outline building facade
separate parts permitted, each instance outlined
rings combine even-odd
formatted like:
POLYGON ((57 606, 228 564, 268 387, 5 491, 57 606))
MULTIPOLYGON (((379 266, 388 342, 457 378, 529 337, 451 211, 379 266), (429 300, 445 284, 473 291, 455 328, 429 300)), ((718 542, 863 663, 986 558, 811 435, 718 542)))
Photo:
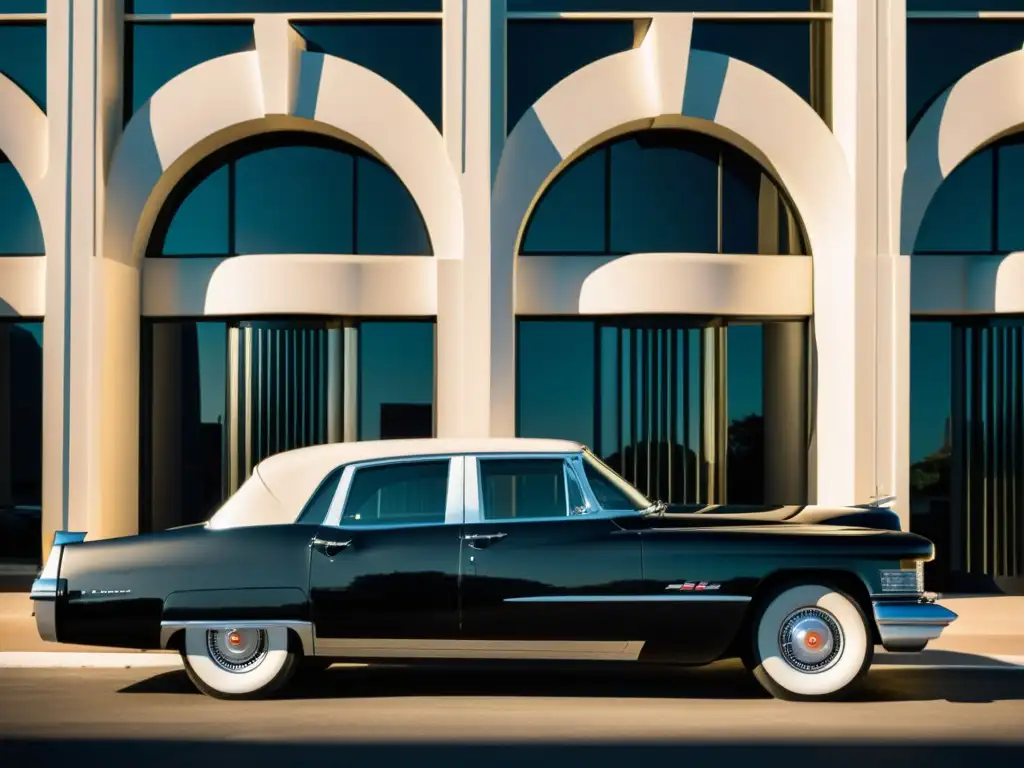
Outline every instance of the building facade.
POLYGON ((928 572, 929 589, 1024 592, 1024 25, 1012 0, 21 0, 0 6, 0 557, 36 562, 55 528, 86 530, 98 538, 204 520, 266 454, 316 442, 428 435, 560 436, 585 442, 643 490, 665 500, 698 504, 852 504, 892 495, 905 526, 935 539, 940 557, 928 572))

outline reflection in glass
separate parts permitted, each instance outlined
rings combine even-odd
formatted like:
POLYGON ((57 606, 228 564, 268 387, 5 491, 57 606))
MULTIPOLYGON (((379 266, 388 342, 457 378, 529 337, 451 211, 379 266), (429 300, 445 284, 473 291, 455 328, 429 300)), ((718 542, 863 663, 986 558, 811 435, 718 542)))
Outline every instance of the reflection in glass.
POLYGON ((1024 322, 1017 318, 970 318, 956 321, 920 320, 912 323, 911 374, 911 529, 933 539, 941 556, 926 567, 927 587, 968 593, 1002 591, 1024 595, 1024 384, 1024 322))
POLYGON ((272 13, 357 12, 441 12, 443 0, 124 0, 127 13, 154 14, 179 13, 272 13))
POLYGON ((4 155, 0 152, 0 256, 11 255, 43 255, 45 251, 40 221, 33 201, 26 186, 14 166, 4 155))
POLYGON ((351 526, 430 524, 442 524, 445 520, 449 467, 449 460, 419 461, 402 464, 363 468, 356 471, 345 504, 342 525, 351 526))
POLYGON ((344 322, 337 320, 296 318, 275 320, 207 321, 145 321, 143 329, 140 529, 157 530, 206 519, 221 501, 237 489, 261 460, 279 452, 309 445, 359 439, 433 436, 433 321, 401 322, 344 322))
POLYGON ((521 253, 615 255, 642 252, 742 253, 751 254, 805 254, 806 250, 802 228, 785 193, 755 160, 729 144, 689 131, 657 129, 624 136, 581 157, 562 171, 544 192, 533 211, 525 231, 521 253))
POLYGON ((433 321, 363 321, 359 327, 359 397, 360 403, 358 436, 360 440, 430 437, 434 434, 434 347, 435 325, 433 321))
POLYGON ((230 146, 212 155, 195 168, 178 184, 161 213, 149 242, 148 256, 228 256, 249 254, 304 253, 395 255, 431 255, 430 239, 416 203, 392 170, 376 159, 343 142, 307 134, 286 132, 259 136, 230 146))
POLYGON ((677 318, 653 321, 600 320, 594 321, 519 320, 517 434, 532 437, 560 437, 590 445, 598 456, 649 497, 680 503, 737 503, 762 504, 803 503, 807 493, 807 324, 801 320, 729 325, 677 318))
POLYGON ((0 561, 15 561, 39 565, 41 558, 42 440, 43 425, 42 416, 42 322, 19 322, 1 321, 0 326, 0 561))
POLYGON ((564 472, 564 461, 560 459, 480 459, 479 466, 482 506, 482 515, 485 520, 499 520, 566 517, 568 512, 564 472))

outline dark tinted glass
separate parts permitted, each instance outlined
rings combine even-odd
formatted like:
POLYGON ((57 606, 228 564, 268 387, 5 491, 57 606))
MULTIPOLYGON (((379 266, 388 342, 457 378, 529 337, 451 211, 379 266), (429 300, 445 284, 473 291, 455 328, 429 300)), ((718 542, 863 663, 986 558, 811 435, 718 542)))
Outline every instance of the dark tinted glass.
POLYGON ((11 560, 39 565, 41 554, 42 434, 43 430, 42 411, 43 374, 42 353, 42 322, 14 322, 4 321, 0 323, 0 561, 11 560))
POLYGON ((938 11, 1017 11, 1022 10, 1021 0, 906 0, 907 12, 938 11))
POLYGON ((594 371, 594 323, 590 321, 565 321, 523 320, 518 323, 517 344, 517 393, 518 435, 528 437, 549 437, 573 440, 588 445, 593 444, 594 395, 592 386, 587 386, 594 371))
POLYGON ((584 468, 588 483, 602 509, 610 511, 629 510, 638 511, 648 506, 645 499, 634 489, 629 488, 625 480, 616 476, 609 467, 600 465, 592 456, 584 455, 584 468))
POLYGON ((690 146, 674 146, 658 139, 672 137, 672 133, 664 132, 659 136, 655 133, 650 141, 645 137, 618 142, 611 149, 611 230, 610 251, 615 253, 652 252, 693 252, 714 253, 718 251, 718 151, 710 143, 695 139, 690 146))
POLYGON ((607 168, 609 156, 607 149, 601 149, 582 158, 564 170, 550 185, 536 206, 523 239, 521 253, 602 253, 608 250, 606 223, 607 168))
POLYGON ((563 517, 567 516, 566 494, 563 470, 564 462, 560 459, 480 459, 480 474, 484 520, 496 520, 563 517))
POLYGON ((342 466, 328 474, 314 492, 301 512, 297 519, 296 523, 313 524, 319 524, 323 522, 326 516, 337 489, 340 478, 344 470, 342 466))
MULTIPOLYGON (((375 72, 394 84, 408 95, 430 118, 438 128, 442 128, 442 26, 437 21, 420 22, 384 22, 312 23, 296 24, 295 27, 307 41, 309 50, 319 51, 351 61, 375 72)), ((381 10, 380 4, 372 10, 381 10)))
POLYGON ((38 215, 28 190, 14 166, 0 152, 0 256, 9 255, 41 255, 45 253, 42 231, 38 215))
POLYGON ((633 44, 633 25, 631 21, 598 22, 554 21, 512 21, 507 24, 506 77, 506 129, 510 133, 522 116, 542 95, 561 80, 579 69, 596 60, 631 48, 633 44))
POLYGON ((345 505, 342 521, 343 526, 444 523, 445 515, 449 460, 404 463, 357 469, 345 505))
POLYGON ((254 13, 277 12, 307 13, 314 12, 389 12, 412 11, 436 12, 442 10, 442 0, 125 0, 126 11, 130 13, 162 14, 169 13, 254 13))
POLYGON ((734 147, 702 135, 683 131, 653 130, 628 136, 595 150, 577 160, 561 172, 543 194, 531 214, 520 251, 524 254, 618 254, 641 252, 685 252, 759 254, 806 254, 801 226, 787 198, 756 161, 734 147), (719 218, 719 193, 723 204, 719 218))
POLYGON ((360 411, 359 436, 362 440, 430 437, 434 435, 433 412, 434 384, 434 344, 435 324, 431 321, 365 321, 359 325, 359 389, 360 411))
POLYGON ((784 83, 808 102, 811 98, 811 22, 705 21, 698 20, 694 25, 691 44, 692 48, 724 54, 746 62, 765 71, 784 83))
POLYGON ((224 457, 227 438, 227 326, 225 322, 189 321, 144 321, 142 328, 142 355, 140 375, 142 410, 140 429, 140 529, 144 531, 161 530, 208 519, 227 495, 224 457))
POLYGON ((45 13, 46 9, 47 0, 0 0, 0 13, 45 13))
POLYGON ((47 50, 45 25, 40 23, 22 24, 0 23, 0 72, 9 78, 23 90, 45 111, 47 106, 46 91, 46 62, 47 50))
POLYGON ((178 208, 164 212, 160 221, 168 221, 165 240, 158 225, 151 239, 149 254, 171 256, 224 256, 248 254, 309 253, 399 255, 430 255, 431 246, 423 220, 412 196, 390 168, 340 142, 327 145, 303 135, 280 134, 241 143, 209 161, 217 168, 204 178, 184 180, 169 204, 178 208), (266 147, 252 152, 253 145, 266 147))
POLYGON ((241 51, 255 49, 252 23, 208 24, 182 23, 157 23, 153 24, 128 24, 125 35, 125 122, 162 86, 182 72, 209 59, 241 51))
POLYGON ((996 249, 1001 252, 1024 251, 1024 216, 1021 215, 1024 210, 1024 140, 1024 136, 1019 136, 1009 141, 1002 142, 997 148, 997 176, 998 182, 996 190, 997 200, 997 238, 996 249))
POLYGON ((908 135, 934 99, 970 71, 990 60, 1010 52, 1020 50, 1024 39, 1024 21, 990 20, 956 20, 930 21, 913 19, 907 22, 907 107, 908 135))
POLYGON ((995 153, 991 148, 974 155, 954 170, 938 189, 931 201, 921 225, 914 248, 915 253, 987 253, 994 250, 993 231, 994 190, 993 186, 995 153))
POLYGON ((352 210, 353 202, 352 186, 354 158, 345 152, 315 147, 294 146, 274 148, 242 157, 237 162, 235 230, 236 253, 354 253, 352 210))
POLYGON ((542 11, 694 11, 807 11, 812 9, 813 0, 506 0, 509 12, 542 11))

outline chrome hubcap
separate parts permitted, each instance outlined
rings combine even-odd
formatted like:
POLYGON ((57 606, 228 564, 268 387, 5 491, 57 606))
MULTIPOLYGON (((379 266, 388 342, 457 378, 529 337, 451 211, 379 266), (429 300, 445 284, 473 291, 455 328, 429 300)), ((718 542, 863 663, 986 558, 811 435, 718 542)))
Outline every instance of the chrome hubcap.
POLYGON ((818 607, 809 607, 799 609, 790 614, 783 623, 779 637, 780 650, 784 659, 792 667, 805 673, 816 673, 824 671, 836 663, 840 657, 843 649, 843 641, 842 630, 833 615, 827 611, 818 607))
POLYGON ((233 629, 228 628, 221 630, 207 630, 207 643, 210 657, 218 666, 227 671, 240 673, 248 671, 258 665, 267 654, 267 638, 265 630, 253 628, 233 629))

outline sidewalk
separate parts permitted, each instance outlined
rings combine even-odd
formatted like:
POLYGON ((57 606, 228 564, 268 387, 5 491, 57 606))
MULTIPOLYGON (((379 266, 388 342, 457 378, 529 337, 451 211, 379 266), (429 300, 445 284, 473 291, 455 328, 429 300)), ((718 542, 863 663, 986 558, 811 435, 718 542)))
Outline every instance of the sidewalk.
MULTIPOLYGON (((958 614, 958 620, 948 627, 939 639, 929 644, 928 651, 974 656, 1007 656, 1024 657, 1024 597, 998 596, 965 596, 940 599, 939 603, 958 614)), ((32 612, 32 603, 25 593, 0 593, 0 652, 49 652, 125 653, 123 649, 68 645, 44 642, 39 638, 32 612)), ((149 651, 141 653, 168 653, 161 651, 149 651)))

